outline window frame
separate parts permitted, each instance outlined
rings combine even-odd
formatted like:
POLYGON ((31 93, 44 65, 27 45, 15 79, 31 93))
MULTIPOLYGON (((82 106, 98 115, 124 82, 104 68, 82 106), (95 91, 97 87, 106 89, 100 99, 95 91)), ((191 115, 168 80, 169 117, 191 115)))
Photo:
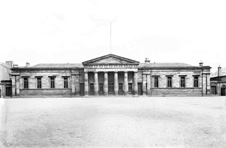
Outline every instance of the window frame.
POLYGON ((28 77, 24 77, 23 80, 23 85, 24 89, 29 89, 29 82, 28 77), (25 80, 26 80, 26 81, 25 82, 25 80))
POLYGON ((198 88, 199 86, 199 76, 193 76, 193 86, 194 88, 198 88), (196 87, 195 78, 197 78, 197 85, 196 87))
POLYGON ((37 89, 42 89, 42 77, 36 77, 37 79, 37 89))
POLYGON ((69 88, 69 77, 63 77, 64 81, 63 85, 64 83, 64 88, 67 89, 65 88, 69 88))
POLYGON ((154 88, 159 88, 159 77, 158 76, 154 76, 154 88))
POLYGON ((53 89, 55 88, 55 77, 49 77, 50 79, 50 88, 53 89))
POLYGON ((167 76, 167 88, 172 88, 172 77, 174 76, 167 76))
POLYGON ((182 88, 186 88, 186 76, 180 76, 180 87, 182 88))

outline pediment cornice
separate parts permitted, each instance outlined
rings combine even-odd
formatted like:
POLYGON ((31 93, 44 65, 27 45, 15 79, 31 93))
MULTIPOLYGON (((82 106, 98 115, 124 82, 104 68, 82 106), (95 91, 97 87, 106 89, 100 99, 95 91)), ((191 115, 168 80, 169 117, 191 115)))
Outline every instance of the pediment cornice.
POLYGON ((112 54, 110 54, 103 56, 99 57, 86 61, 85 61, 81 63, 85 66, 92 65, 139 65, 139 62, 131 59, 127 58, 112 54))

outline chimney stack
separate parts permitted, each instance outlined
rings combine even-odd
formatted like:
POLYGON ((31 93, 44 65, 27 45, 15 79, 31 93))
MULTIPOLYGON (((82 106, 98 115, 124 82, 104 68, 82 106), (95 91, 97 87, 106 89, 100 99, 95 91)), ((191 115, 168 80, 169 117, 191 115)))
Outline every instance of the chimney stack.
POLYGON ((18 67, 18 64, 13 64, 13 67, 18 67))
POLYGON ((151 63, 150 62, 149 58, 145 58, 145 64, 151 63))
POLYGON ((221 68, 219 64, 218 71, 218 77, 221 76, 221 68))
POLYGON ((204 62, 200 61, 199 66, 202 67, 203 67, 203 63, 204 62))
POLYGON ((28 62, 26 62, 26 67, 29 67, 30 65, 30 63, 28 62))
POLYGON ((11 69, 13 65, 13 61, 6 61, 5 63, 6 63, 11 69))

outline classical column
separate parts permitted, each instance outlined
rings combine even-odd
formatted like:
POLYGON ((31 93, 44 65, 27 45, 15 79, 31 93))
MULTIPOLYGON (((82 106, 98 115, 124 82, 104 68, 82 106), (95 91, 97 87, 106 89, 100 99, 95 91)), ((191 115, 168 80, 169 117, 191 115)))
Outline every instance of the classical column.
POLYGON ((114 73, 114 89, 115 95, 118 95, 118 72, 116 70, 114 73))
POLYGON ((75 86, 75 75, 74 74, 70 77, 72 78, 71 82, 72 80, 72 87, 71 85, 72 89, 72 94, 75 94, 75 89, 76 91, 75 86))
POLYGON ((147 76, 147 95, 150 95, 150 86, 151 88, 150 84, 150 80, 151 78, 149 73, 147 76))
MULTIPOLYGON (((16 88, 17 96, 21 95, 20 94, 20 76, 16 76, 16 88)), ((29 78, 28 80, 28 85, 29 83, 29 78)))
POLYGON ((98 87, 99 89, 98 82, 98 72, 94 72, 94 91, 95 95, 98 95, 98 87))
POLYGON ((128 93, 128 72, 126 70, 124 73, 124 94, 127 95, 128 93))
POLYGON ((1 89, 2 87, 1 92, 1 98, 4 98, 5 96, 5 85, 0 85, 1 89))
POLYGON ((136 72, 134 72, 134 95, 137 96, 138 96, 138 73, 136 72))
POLYGON ((84 75, 84 84, 85 84, 84 88, 84 92, 85 96, 88 96, 88 72, 85 72, 84 75))
POLYGON ((143 74, 143 95, 146 95, 147 94, 146 85, 146 76, 147 75, 143 74))
POLYGON ((108 72, 104 72, 104 95, 108 95, 108 72))

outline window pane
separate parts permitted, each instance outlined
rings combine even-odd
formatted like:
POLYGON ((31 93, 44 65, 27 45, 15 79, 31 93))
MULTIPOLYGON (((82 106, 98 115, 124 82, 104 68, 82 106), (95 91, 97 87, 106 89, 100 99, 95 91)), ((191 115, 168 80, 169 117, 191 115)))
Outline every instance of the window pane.
POLYGON ((37 78, 37 88, 42 88, 41 83, 41 78, 37 78))
POLYGON ((51 79, 51 88, 55 88, 55 82, 53 77, 49 78, 51 79))
POLYGON ((158 87, 158 77, 154 77, 154 87, 158 87))
POLYGON ((181 87, 185 87, 185 77, 181 77, 181 82, 180 80, 181 87))
POLYGON ((194 87, 198 87, 198 82, 199 84, 198 80, 198 76, 195 76, 194 79, 194 87))
POLYGON ((172 77, 167 77, 167 87, 172 87, 172 77))
POLYGON ((68 88, 68 77, 64 77, 64 88, 68 88))
POLYGON ((24 88, 27 89, 28 87, 28 78, 24 78, 24 88))

